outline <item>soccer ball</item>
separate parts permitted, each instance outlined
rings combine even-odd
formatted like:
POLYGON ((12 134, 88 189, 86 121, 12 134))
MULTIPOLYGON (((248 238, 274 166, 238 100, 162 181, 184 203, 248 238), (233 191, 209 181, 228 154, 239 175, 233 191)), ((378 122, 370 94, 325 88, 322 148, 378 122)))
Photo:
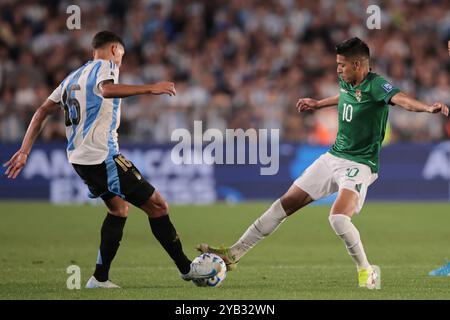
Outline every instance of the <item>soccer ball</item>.
POLYGON ((220 286, 225 279, 227 275, 227 271, 226 265, 222 258, 217 255, 213 253, 204 253, 195 258, 194 262, 198 262, 202 261, 207 262, 218 262, 221 266, 221 270, 213 277, 206 279, 197 279, 193 280, 195 285, 201 287, 216 287, 220 286))

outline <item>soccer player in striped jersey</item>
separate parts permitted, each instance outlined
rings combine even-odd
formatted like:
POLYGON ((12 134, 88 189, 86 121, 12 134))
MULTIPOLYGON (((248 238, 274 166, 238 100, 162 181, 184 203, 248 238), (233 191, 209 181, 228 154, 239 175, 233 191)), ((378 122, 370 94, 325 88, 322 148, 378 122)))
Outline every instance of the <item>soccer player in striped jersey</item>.
POLYGON ((183 280, 191 280, 207 278, 215 275, 221 268, 219 264, 195 263, 188 259, 184 253, 177 233, 168 216, 168 204, 156 189, 144 179, 133 163, 120 154, 118 145, 117 132, 120 122, 121 98, 144 94, 167 95, 174 96, 176 92, 173 82, 163 82, 145 85, 131 85, 119 84, 119 70, 125 50, 121 38, 112 32, 102 31, 95 35, 92 42, 94 59, 89 61, 66 77, 34 114, 20 148, 5 165, 7 177, 15 179, 25 165, 34 142, 48 117, 61 109, 64 111, 66 131, 68 141, 67 150, 68 160, 88 187, 92 198, 101 197, 109 209, 101 229, 101 241, 94 274, 87 283, 86 288, 117 288, 118 286, 109 280, 109 272, 111 264, 119 247, 128 213, 128 202, 141 209, 147 214, 152 232, 175 263, 183 280))
POLYGON ((289 216, 310 203, 334 193, 338 191, 338 196, 331 209, 329 219, 331 227, 343 241, 349 254, 356 264, 358 275, 358 286, 372 289, 379 287, 377 270, 368 261, 358 230, 351 221, 352 216, 360 211, 364 203, 368 187, 377 179, 381 146, 384 137, 390 104, 395 104, 409 111, 417 112, 438 113, 448 116, 449 108, 444 104, 439 102, 429 105, 416 100, 402 92, 376 73, 371 72, 369 64, 370 53, 367 45, 358 38, 352 38, 336 46, 337 70, 340 89, 340 94, 319 101, 309 98, 299 99, 296 106, 299 112, 327 107, 338 106, 339 120, 338 134, 335 143, 329 151, 321 156, 309 167, 302 174, 282 197, 274 202, 270 208, 254 222, 234 245, 228 248, 215 248, 203 243, 198 246, 199 251, 219 254, 225 260, 230 271, 242 257, 261 240, 272 233, 289 216))

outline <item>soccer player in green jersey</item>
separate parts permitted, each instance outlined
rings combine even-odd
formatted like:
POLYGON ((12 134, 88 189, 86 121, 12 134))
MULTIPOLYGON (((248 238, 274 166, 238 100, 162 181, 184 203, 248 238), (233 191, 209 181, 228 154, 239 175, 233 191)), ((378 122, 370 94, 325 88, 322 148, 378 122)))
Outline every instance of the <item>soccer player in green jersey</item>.
POLYGON ((395 104, 409 111, 419 112, 438 113, 448 116, 449 108, 440 102, 428 105, 409 96, 399 90, 379 75, 370 71, 369 59, 370 55, 368 46, 358 38, 352 38, 336 46, 337 60, 337 68, 340 90, 339 94, 319 101, 309 98, 299 99, 296 106, 299 112, 338 105, 339 127, 335 143, 328 152, 319 157, 311 166, 307 168, 282 197, 274 202, 246 231, 234 245, 228 248, 215 248, 205 244, 199 244, 198 249, 203 252, 213 252, 220 255, 226 262, 229 270, 234 269, 238 261, 261 240, 275 231, 278 226, 289 216, 310 203, 334 193, 338 192, 337 198, 331 208, 329 219, 331 227, 343 241, 349 254, 357 265, 358 279, 358 286, 371 289, 379 288, 379 277, 377 268, 369 263, 364 250, 358 230, 351 221, 352 216, 361 210, 369 186, 376 180, 379 167, 379 155, 388 117, 389 104, 395 104))

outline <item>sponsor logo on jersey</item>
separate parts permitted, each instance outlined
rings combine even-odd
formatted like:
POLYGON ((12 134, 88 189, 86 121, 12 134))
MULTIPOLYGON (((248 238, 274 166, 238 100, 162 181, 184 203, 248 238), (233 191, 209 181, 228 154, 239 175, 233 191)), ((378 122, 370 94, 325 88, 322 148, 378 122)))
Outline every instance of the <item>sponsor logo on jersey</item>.
POLYGON ((348 93, 346 92, 348 91, 342 88, 340 88, 340 91, 344 93, 348 93))
POLYGON ((135 170, 133 170, 133 173, 138 180, 141 180, 142 178, 142 177, 139 172, 138 172, 135 170))
POLYGON ((393 88, 393 86, 392 85, 388 83, 384 83, 382 86, 382 87, 388 94, 393 88))
POLYGON ((356 100, 359 102, 361 102, 361 99, 362 95, 361 90, 356 90, 355 93, 356 100))

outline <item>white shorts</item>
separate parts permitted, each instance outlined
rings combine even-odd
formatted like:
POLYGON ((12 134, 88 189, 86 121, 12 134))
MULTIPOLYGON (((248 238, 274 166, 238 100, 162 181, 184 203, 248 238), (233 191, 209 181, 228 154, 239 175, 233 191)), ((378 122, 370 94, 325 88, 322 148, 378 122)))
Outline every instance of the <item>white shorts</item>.
POLYGON ((312 199, 317 200, 323 198, 336 192, 343 188, 353 191, 358 195, 359 199, 356 210, 358 214, 363 206, 368 188, 378 177, 377 173, 372 173, 369 166, 349 160, 337 157, 327 152, 319 157, 316 161, 305 170, 300 177, 295 180, 294 184, 310 195, 312 199))

